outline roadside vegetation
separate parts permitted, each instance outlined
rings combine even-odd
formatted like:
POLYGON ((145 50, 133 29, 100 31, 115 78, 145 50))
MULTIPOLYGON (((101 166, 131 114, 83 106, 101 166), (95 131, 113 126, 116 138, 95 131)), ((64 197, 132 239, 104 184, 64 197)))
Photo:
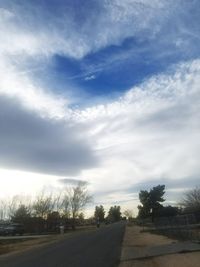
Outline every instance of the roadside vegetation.
MULTIPOLYGON (((93 230, 98 227, 123 220, 127 220, 132 223, 142 225, 144 229, 152 232, 166 235, 174 238, 183 239, 195 239, 200 240, 199 223, 200 225, 200 188, 195 188, 185 192, 177 206, 165 205, 165 185, 158 185, 148 190, 140 190, 139 195, 140 205, 138 205, 138 214, 136 218, 132 210, 128 209, 122 212, 121 207, 117 205, 112 206, 106 211, 103 205, 99 205, 94 208, 94 214, 89 218, 85 218, 84 211, 87 205, 92 203, 92 197, 88 190, 88 184, 84 182, 79 182, 76 186, 66 187, 58 194, 46 193, 44 191, 37 195, 34 200, 18 196, 14 197, 10 200, 0 201, 0 235, 23 235, 24 233, 29 235, 46 234, 58 234, 66 232, 69 233, 75 230, 93 230)), ((23 239, 17 240, 1 240, 0 245, 0 253, 8 252, 12 246, 18 243, 22 247, 26 244, 37 244, 43 241, 31 241, 23 239)), ((51 238, 43 237, 45 242, 50 242, 51 238)))
POLYGON ((29 234, 45 234, 67 232, 81 228, 92 226, 98 226, 101 224, 107 224, 120 221, 122 218, 121 206, 111 206, 106 216, 105 217, 106 212, 102 205, 95 207, 94 214, 91 218, 85 218, 84 211, 87 205, 92 203, 92 197, 88 190, 88 184, 84 182, 79 182, 76 186, 66 187, 58 194, 48 193, 44 191, 40 193, 32 200, 28 198, 24 198, 21 196, 16 196, 9 200, 1 201, 0 204, 0 235, 23 235, 24 233, 29 234))
POLYGON ((66 188, 65 187, 63 191, 56 195, 51 193, 47 194, 45 192, 41 192, 32 202, 31 199, 24 199, 19 196, 14 197, 9 201, 2 201, 0 207, 0 219, 1 223, 0 230, 1 235, 1 228, 5 228, 4 225, 11 224, 13 225, 20 224, 24 226, 24 232, 29 233, 48 233, 52 232, 54 233, 60 231, 60 226, 62 226, 66 229, 70 228, 75 230, 76 226, 80 224, 84 221, 84 216, 83 211, 86 205, 91 202, 92 198, 88 191, 87 187, 87 183, 80 182, 75 186, 66 188))
POLYGON ((128 209, 122 212, 121 207, 116 205, 110 207, 107 213, 102 205, 96 206, 94 210, 94 215, 89 218, 85 218, 84 211, 87 205, 92 203, 92 197, 88 190, 88 184, 84 182, 79 182, 76 186, 66 187, 57 194, 41 192, 33 200, 20 196, 16 196, 11 199, 0 202, 0 235, 7 234, 19 234, 28 233, 32 234, 55 233, 59 233, 62 225, 64 231, 73 230, 80 226, 107 224, 123 220, 136 221, 141 224, 150 223, 153 225, 183 224, 187 222, 187 224, 200 223, 200 188, 195 188, 184 193, 177 206, 165 205, 165 185, 158 185, 148 190, 140 190, 139 195, 140 205, 138 205, 138 215, 134 219, 134 214, 132 210, 128 209), (9 225, 6 233, 4 228, 9 225))
POLYGON ((200 188, 195 188, 187 191, 183 194, 182 198, 178 204, 177 202, 177 206, 169 206, 171 205, 164 206, 165 198, 164 200, 165 189, 165 185, 159 185, 154 187, 148 191, 146 190, 141 190, 139 194, 139 198, 141 205, 138 206, 138 211, 137 223, 146 227, 145 229, 149 230, 153 232, 162 234, 179 239, 189 240, 196 240, 200 241, 200 188))

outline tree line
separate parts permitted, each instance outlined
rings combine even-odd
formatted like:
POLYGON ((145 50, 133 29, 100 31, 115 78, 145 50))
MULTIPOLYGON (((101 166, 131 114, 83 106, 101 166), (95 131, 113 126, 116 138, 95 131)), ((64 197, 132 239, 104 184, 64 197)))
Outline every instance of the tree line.
MULTIPOLYGON (((132 210, 121 211, 121 207, 117 205, 110 207, 108 211, 107 216, 103 205, 95 206, 94 215, 89 219, 84 218, 84 207, 92 201, 92 197, 88 191, 86 182, 79 182, 76 186, 66 187, 59 193, 55 194, 42 192, 36 196, 33 200, 16 196, 10 200, 0 201, 0 221, 7 220, 16 223, 20 223, 24 224, 26 232, 54 232, 59 231, 59 226, 62 225, 66 228, 70 228, 75 229, 78 224, 91 224, 110 223, 117 222, 123 219, 132 219, 134 215, 132 210)), ((164 206, 165 185, 158 185, 148 190, 140 190, 139 195, 140 205, 138 205, 138 219, 145 219, 150 217, 153 222, 157 217, 164 217, 175 216, 184 212, 191 213, 200 213, 200 188, 196 188, 185 192, 178 206, 164 206)))
MULTIPOLYGON (((87 219, 84 218, 84 208, 93 200, 87 188, 88 184, 84 182, 79 182, 76 186, 66 187, 59 193, 54 194, 43 191, 38 194, 32 201, 30 198, 19 196, 14 196, 11 200, 0 201, 0 222, 10 222, 23 224, 25 232, 33 233, 52 232, 59 232, 61 224, 66 229, 75 229, 78 225, 104 223, 112 223, 117 222, 123 219, 121 207, 116 205, 110 207, 107 216, 104 207, 101 205, 95 207, 94 215, 87 219)), ((131 216, 131 211, 126 210, 126 216, 131 216)))
POLYGON ((58 194, 46 193, 44 191, 37 195, 34 200, 24 199, 18 196, 13 197, 10 201, 1 201, 0 206, 0 220, 9 220, 15 223, 23 223, 26 227, 25 231, 32 232, 41 232, 46 230, 51 231, 49 230, 56 231, 60 223, 75 230, 77 220, 83 220, 84 217, 83 212, 84 207, 92 200, 92 196, 89 193, 87 189, 87 183, 83 182, 79 182, 76 186, 71 187, 67 187, 58 194))
POLYGON ((112 223, 117 222, 123 219, 121 209, 121 207, 116 205, 115 206, 111 206, 108 212, 108 214, 109 215, 105 216, 106 213, 104 207, 101 205, 95 207, 94 217, 96 221, 96 222, 103 223, 103 222, 108 223, 112 223))
POLYGON ((199 220, 200 214, 200 188, 195 188, 184 192, 182 198, 178 204, 178 206, 164 206, 161 204, 165 201, 164 197, 165 191, 165 185, 158 185, 148 190, 141 190, 139 193, 139 198, 141 205, 138 205, 138 218, 140 219, 151 218, 152 222, 154 222, 155 218, 160 217, 166 217, 175 216, 179 214, 188 213, 193 213, 197 215, 197 216, 199 220))

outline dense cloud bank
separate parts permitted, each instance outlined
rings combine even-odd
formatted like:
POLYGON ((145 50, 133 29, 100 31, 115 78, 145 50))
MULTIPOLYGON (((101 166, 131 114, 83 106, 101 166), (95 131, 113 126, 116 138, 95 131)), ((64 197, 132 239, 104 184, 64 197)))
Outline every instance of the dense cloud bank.
POLYGON ((24 109, 19 102, 12 98, 0 96, 0 148, 0 164, 1 168, 16 169, 48 174, 65 175, 74 175, 79 173, 82 169, 91 167, 96 164, 96 158, 91 148, 89 141, 84 138, 84 129, 81 134, 82 129, 70 125, 70 122, 63 119, 55 120, 40 117, 37 113, 24 109))

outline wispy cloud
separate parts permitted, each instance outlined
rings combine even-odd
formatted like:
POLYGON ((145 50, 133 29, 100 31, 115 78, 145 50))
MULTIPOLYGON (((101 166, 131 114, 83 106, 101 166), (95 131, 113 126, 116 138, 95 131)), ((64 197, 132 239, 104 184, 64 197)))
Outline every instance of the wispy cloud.
POLYGON ((185 63, 175 67, 167 74, 154 77, 144 82, 140 87, 134 88, 129 91, 118 101, 106 105, 102 105, 84 110, 76 118, 91 125, 91 133, 95 142, 101 162, 101 166, 90 171, 84 171, 82 175, 95 182, 97 189, 104 191, 105 185, 108 190, 126 189, 132 187, 140 182, 145 184, 153 180, 161 184, 163 176, 169 179, 189 179, 198 175, 200 171, 198 161, 199 146, 198 135, 200 129, 199 120, 199 99, 200 63, 198 59, 196 61, 185 63))
POLYGON ((85 77, 85 81, 88 81, 93 80, 97 77, 94 75, 89 76, 85 77))
POLYGON ((199 1, 143 0, 138 1, 132 0, 96 1, 96 5, 89 5, 87 1, 81 10, 74 10, 73 5, 65 6, 49 6, 47 0, 37 5, 32 1, 2 1, 0 9, 0 144, 0 168, 14 169, 45 173, 68 177, 66 182, 72 182, 76 175, 82 180, 88 180, 95 193, 109 195, 112 202, 117 194, 111 193, 119 188, 118 196, 121 201, 133 199, 131 194, 126 198, 124 193, 130 187, 152 181, 160 182, 162 177, 173 180, 196 178, 200 172, 198 159, 200 149, 199 136, 200 62, 198 58, 199 46, 199 19, 198 15, 199 1), (65 93, 58 93, 57 85, 61 80, 54 81, 55 87, 53 91, 50 77, 54 77, 51 63, 57 54, 80 63, 82 72, 73 76, 66 71, 67 79, 82 78, 84 85, 97 78, 99 72, 107 71, 117 65, 122 69, 131 58, 135 62, 142 60, 150 62, 173 56, 175 62, 183 62, 166 69, 164 73, 145 78, 115 101, 109 100, 109 104, 94 105, 89 108, 70 108, 71 101, 66 92, 74 90, 72 84, 65 83, 65 93), (96 54, 100 59, 96 62, 90 61, 96 54), (128 43, 126 51, 120 51, 120 47, 124 47, 128 43), (111 51, 117 46, 117 54, 111 51), (131 48, 127 40, 132 44, 131 48))
POLYGON ((128 0, 123 2, 116 0, 114 1, 102 1, 98 6, 98 10, 95 6, 90 9, 84 9, 85 15, 85 20, 80 24, 81 17, 74 18, 74 12, 76 15, 76 10, 71 10, 72 6, 67 7, 58 9, 59 15, 59 19, 56 10, 52 11, 46 2, 43 7, 31 1, 20 5, 14 0, 10 6, 10 1, 4 1, 4 7, 0 11, 2 15, 1 30, 3 41, 0 48, 12 54, 22 53, 26 53, 30 55, 42 55, 46 56, 56 54, 64 54, 76 58, 81 58, 91 51, 95 51, 112 44, 120 44, 124 39, 135 36, 143 38, 153 38, 160 30, 163 25, 168 19, 170 15, 178 6, 179 0, 176 4, 171 1, 138 1, 128 0), (92 23, 93 28, 89 27, 92 23), (10 40, 13 40, 12 46, 10 40))

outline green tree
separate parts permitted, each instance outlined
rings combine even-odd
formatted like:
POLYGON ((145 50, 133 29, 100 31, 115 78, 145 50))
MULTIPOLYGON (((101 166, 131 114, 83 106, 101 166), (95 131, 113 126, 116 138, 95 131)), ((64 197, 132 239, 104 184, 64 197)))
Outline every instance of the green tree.
POLYGON ((99 219, 99 222, 103 222, 105 218, 104 219, 105 215, 105 211, 103 206, 101 204, 100 206, 96 206, 95 209, 94 216, 96 220, 99 219))
POLYGON ((163 196, 165 193, 165 185, 159 185, 155 187, 153 187, 150 191, 150 204, 152 216, 152 220, 153 222, 155 217, 157 213, 158 211, 159 213, 159 209, 163 207, 161 203, 165 201, 165 198, 164 200, 163 196))
POLYGON ((12 217, 12 221, 14 222, 25 223, 31 216, 31 214, 29 208, 22 204, 21 204, 17 210, 15 212, 12 217))
POLYGON ((138 213, 138 217, 141 218, 146 218, 150 216, 150 212, 151 210, 149 198, 150 197, 149 195, 150 193, 146 190, 141 190, 139 194, 139 199, 142 205, 139 205, 138 208, 139 212, 138 213))
POLYGON ((111 222, 116 222, 121 220, 121 208, 122 207, 118 206, 114 205, 116 206, 110 207, 108 214, 108 220, 111 222))
POLYGON ((139 210, 138 217, 143 218, 145 218, 151 216, 153 222, 155 217, 161 208, 163 207, 161 203, 165 201, 166 200, 162 197, 165 193, 165 185, 159 185, 154 187, 149 191, 145 190, 141 190, 139 194, 139 199, 142 205, 139 205, 138 208, 139 210))
POLYGON ((85 220, 85 217, 83 212, 81 212, 80 214, 79 212, 78 219, 78 223, 81 225, 83 225, 85 220))

